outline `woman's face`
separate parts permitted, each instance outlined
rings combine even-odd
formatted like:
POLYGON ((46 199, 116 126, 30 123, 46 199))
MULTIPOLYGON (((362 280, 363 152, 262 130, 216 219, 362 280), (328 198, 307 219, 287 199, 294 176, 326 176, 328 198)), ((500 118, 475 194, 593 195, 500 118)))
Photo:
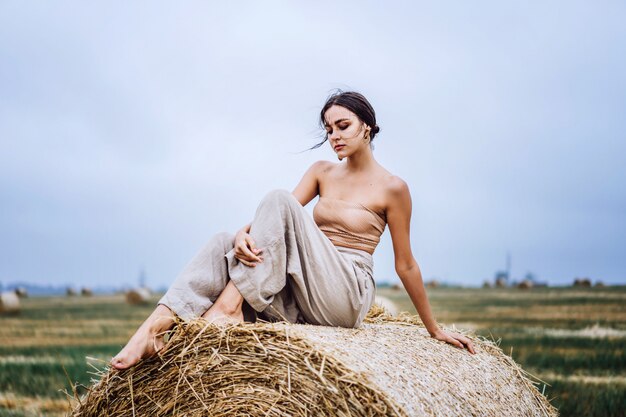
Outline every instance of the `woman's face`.
POLYGON ((337 154, 340 160, 352 154, 363 146, 369 146, 369 142, 364 141, 367 127, 355 114, 346 108, 338 105, 332 105, 326 112, 324 116, 325 120, 325 124, 328 140, 332 148, 337 154))

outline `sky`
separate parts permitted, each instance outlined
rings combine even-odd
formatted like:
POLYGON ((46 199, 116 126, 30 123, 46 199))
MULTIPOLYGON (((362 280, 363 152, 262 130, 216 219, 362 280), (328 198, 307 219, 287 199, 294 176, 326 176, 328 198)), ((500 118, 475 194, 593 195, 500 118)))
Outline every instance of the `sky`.
MULTIPOLYGON (((152 287, 166 287, 213 234, 224 231, 234 232, 250 221, 262 196, 274 188, 293 190, 307 168, 316 160, 337 160, 330 146, 303 152, 321 140, 317 116, 327 96, 337 88, 362 92, 374 106, 381 131, 375 139, 374 158, 388 170, 408 183, 412 196, 411 245, 424 279, 477 286, 505 267, 506 253, 510 253, 512 278, 521 279, 529 272, 553 285, 569 284, 576 277, 626 284, 626 32, 626 3, 617 1, 496 2, 334 1, 134 2, 30 2, 6 1, 0 3, 0 283, 106 286, 136 286, 141 269, 152 287)), ((375 276, 378 282, 397 282, 391 238, 387 228, 374 255, 375 276)), ((310 214, 316 199, 306 207, 310 214)))

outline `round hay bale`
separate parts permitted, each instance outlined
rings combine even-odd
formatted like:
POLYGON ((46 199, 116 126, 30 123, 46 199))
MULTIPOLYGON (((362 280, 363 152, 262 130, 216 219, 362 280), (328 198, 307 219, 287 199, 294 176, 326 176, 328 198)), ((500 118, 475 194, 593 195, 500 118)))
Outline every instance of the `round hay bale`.
POLYGON ((532 288, 534 284, 533 281, 526 279, 519 283, 517 287, 520 289, 530 289, 532 288))
POLYGON ((398 314, 398 310, 397 307, 394 302, 389 299, 389 298, 382 296, 376 295, 375 297, 374 304, 376 304, 383 308, 387 312, 391 315, 394 316, 398 314))
POLYGON ((440 286, 440 282, 437 280, 431 280, 426 283, 426 287, 431 288, 436 288, 440 286))
POLYGON ((507 280, 503 278, 497 278, 495 282, 495 287, 499 288, 503 288, 507 287, 507 280))
POLYGON ((66 295, 70 297, 75 296, 77 291, 70 287, 69 286, 66 290, 66 295))
POLYGON ((126 294, 126 299, 127 303, 135 305, 143 304, 147 304, 150 300, 150 291, 145 288, 139 288, 130 290, 126 294))
POLYGON ((430 337, 417 318, 406 315, 391 317, 375 306, 359 329, 280 323, 244 323, 220 328, 203 320, 180 322, 160 355, 143 361, 128 370, 103 370, 99 380, 77 404, 71 415, 84 417, 105 415, 126 416, 168 415, 183 416, 449 416, 463 415, 486 416, 518 415, 531 416, 558 416, 557 411, 541 394, 518 365, 495 344, 484 339, 474 338, 477 352, 473 355, 430 337))
POLYGON ((86 287, 83 287, 81 290, 81 295, 86 297, 90 297, 93 296, 93 292, 90 288, 86 287))
POLYGON ((573 286, 580 287, 591 287, 591 280, 588 278, 576 278, 574 281, 573 286))
POLYGON ((12 292, 6 292, 0 293, 0 313, 7 314, 20 312, 20 302, 19 298, 15 292, 11 291, 12 292))
POLYGON ((151 296, 153 295, 153 291, 148 287, 146 286, 142 286, 144 287, 139 287, 144 290, 151 296))
POLYGON ((28 296, 28 290, 24 287, 18 287, 14 289, 16 295, 20 298, 27 298, 28 296))

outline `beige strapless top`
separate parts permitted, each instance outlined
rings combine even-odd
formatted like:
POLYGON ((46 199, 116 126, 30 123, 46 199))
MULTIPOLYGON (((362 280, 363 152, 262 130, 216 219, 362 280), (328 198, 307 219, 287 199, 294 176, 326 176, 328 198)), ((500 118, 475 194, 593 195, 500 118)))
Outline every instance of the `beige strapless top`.
POLYGON ((313 218, 320 229, 331 241, 335 246, 339 246, 363 250, 372 255, 387 224, 385 216, 359 203, 325 197, 320 197, 313 210, 313 218))

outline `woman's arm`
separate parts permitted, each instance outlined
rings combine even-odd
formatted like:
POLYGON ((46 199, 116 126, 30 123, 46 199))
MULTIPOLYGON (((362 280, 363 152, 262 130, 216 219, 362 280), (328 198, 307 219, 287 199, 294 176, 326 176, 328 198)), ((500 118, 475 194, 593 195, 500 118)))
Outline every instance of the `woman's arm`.
POLYGON ((327 161, 317 161, 310 166, 303 176, 301 180, 292 192, 292 193, 301 204, 305 206, 316 196, 319 194, 319 178, 331 162, 327 161))
POLYGON ((393 245, 395 260, 395 269, 426 328, 432 337, 442 340, 461 348, 465 345, 471 353, 475 353, 471 339, 456 333, 443 331, 439 326, 433 316, 424 285, 420 269, 412 254, 410 243, 410 221, 412 210, 412 203, 409 189, 406 183, 398 177, 394 177, 389 192, 389 197, 386 214, 393 245))

